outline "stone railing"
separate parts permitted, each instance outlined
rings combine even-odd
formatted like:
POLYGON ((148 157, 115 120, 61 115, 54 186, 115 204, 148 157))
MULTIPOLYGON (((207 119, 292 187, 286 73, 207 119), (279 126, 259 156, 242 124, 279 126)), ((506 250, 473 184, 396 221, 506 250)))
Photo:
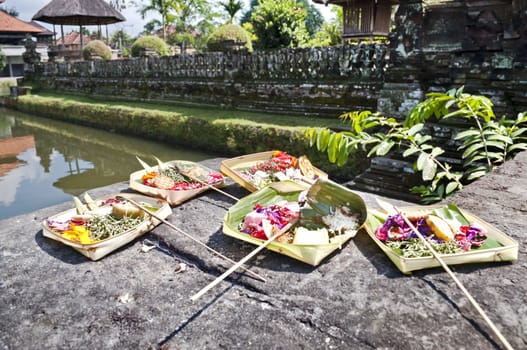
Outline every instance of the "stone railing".
POLYGON ((157 57, 146 57, 124 60, 47 63, 35 64, 33 72, 27 72, 25 78, 38 88, 60 92, 78 93, 83 95, 160 102, 166 101, 185 105, 233 108, 303 115, 312 114, 328 117, 336 117, 351 110, 375 109, 377 91, 382 86, 387 64, 388 51, 386 45, 363 43, 362 44, 327 47, 286 49, 267 51, 198 54, 157 57))
POLYGON ((36 68, 36 73, 43 76, 54 77, 129 78, 189 79, 236 80, 305 80, 347 80, 378 79, 382 77, 386 68, 387 49, 384 44, 364 44, 328 47, 285 49, 270 51, 256 51, 252 53, 241 52, 225 53, 212 53, 158 57, 148 57, 125 60, 75 62, 39 64, 36 68))

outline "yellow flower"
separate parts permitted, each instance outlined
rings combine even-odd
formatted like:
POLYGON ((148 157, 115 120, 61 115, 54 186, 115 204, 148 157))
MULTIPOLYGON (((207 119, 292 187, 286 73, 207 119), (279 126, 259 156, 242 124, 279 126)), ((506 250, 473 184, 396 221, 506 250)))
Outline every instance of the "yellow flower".
POLYGON ((71 229, 63 232, 62 236, 67 239, 75 242, 79 242, 82 244, 90 244, 98 241, 96 240, 91 240, 90 235, 90 231, 83 225, 77 225, 71 224, 70 227, 71 229))
POLYGON ((69 231, 65 231, 62 233, 62 237, 66 239, 71 241, 78 242, 79 240, 77 234, 72 230, 67 230, 69 231))

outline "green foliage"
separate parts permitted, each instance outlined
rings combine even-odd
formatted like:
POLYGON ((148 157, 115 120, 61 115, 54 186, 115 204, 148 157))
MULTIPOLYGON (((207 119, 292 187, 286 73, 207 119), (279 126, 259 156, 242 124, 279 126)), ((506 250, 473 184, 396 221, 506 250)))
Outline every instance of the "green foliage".
POLYGON ((190 33, 173 33, 168 37, 167 42, 171 45, 176 46, 180 46, 183 48, 187 48, 196 46, 195 45, 195 37, 190 33))
POLYGON ((227 0, 224 2, 220 2, 220 4, 224 11, 228 14, 229 18, 228 23, 233 23, 234 20, 236 16, 243 8, 243 2, 239 0, 227 0))
MULTIPOLYGON (((139 11, 143 19, 145 18, 148 13, 153 12, 157 12, 161 17, 161 21, 154 22, 152 21, 148 24, 153 27, 153 23, 160 23, 163 35, 163 38, 165 38, 165 31, 166 25, 170 23, 173 19, 171 13, 177 1, 171 0, 150 0, 147 4, 142 6, 139 11)), ((154 28, 148 28, 149 32, 154 28)), ((132 48, 132 55, 134 55, 134 51, 132 48)))
POLYGON ((330 23, 324 22, 321 30, 316 33, 309 42, 309 47, 326 46, 334 46, 338 45, 342 43, 342 29, 340 24, 335 21, 330 23))
POLYGON ((83 59, 88 60, 93 59, 94 56, 97 56, 105 60, 109 60, 112 58, 112 54, 110 48, 103 42, 99 40, 93 40, 88 43, 83 49, 83 59))
POLYGON ((308 35, 305 22, 307 15, 306 9, 295 0, 261 0, 256 8, 254 8, 251 17, 254 33, 257 38, 255 46, 262 49, 272 49, 303 46, 307 43, 308 35))
POLYGON ((305 26, 309 37, 312 38, 320 31, 324 23, 324 19, 322 15, 318 9, 308 0, 298 0, 297 2, 303 6, 306 10, 305 26))
POLYGON ((158 55, 168 55, 170 52, 165 42, 160 38, 156 36, 150 35, 146 35, 148 36, 143 36, 139 38, 132 44, 131 49, 131 55, 134 57, 138 57, 143 54, 144 50, 151 49, 155 50, 158 55))
POLYGON ((251 21, 251 17, 254 10, 259 4, 259 0, 251 0, 250 3, 249 9, 245 12, 243 14, 240 20, 240 22, 242 25, 246 23, 250 23, 251 21))
POLYGON ((464 184, 483 176, 496 166, 511 158, 518 151, 527 149, 527 113, 521 113, 514 119, 503 117, 496 121, 491 101, 487 97, 467 94, 461 88, 443 93, 431 93, 426 100, 417 105, 401 123, 394 118, 388 118, 370 111, 352 112, 342 115, 341 120, 349 121, 350 131, 333 132, 328 129, 307 129, 306 135, 310 141, 310 145, 327 154, 329 161, 341 165, 345 164, 350 154, 358 150, 367 151, 368 157, 384 156, 393 151, 401 152, 403 157, 413 157, 415 170, 421 173, 424 184, 411 189, 412 192, 420 194, 426 203, 436 202, 447 197, 462 188, 464 184), (458 149, 463 160, 462 170, 457 171, 441 156, 445 151, 440 147, 432 143, 432 137, 426 133, 426 124, 430 119, 441 120, 455 117, 466 120, 471 123, 470 127, 455 134, 453 138, 459 143, 458 149))
POLYGON ((249 51, 252 51, 252 45, 248 34, 241 26, 233 24, 226 24, 219 28, 209 36, 207 43, 207 47, 209 51, 228 51, 233 48, 229 47, 229 43, 238 43, 243 46, 249 51))
POLYGON ((111 37, 110 42, 112 43, 112 47, 116 48, 121 49, 129 48, 132 44, 134 40, 133 39, 129 34, 122 30, 117 30, 111 37))

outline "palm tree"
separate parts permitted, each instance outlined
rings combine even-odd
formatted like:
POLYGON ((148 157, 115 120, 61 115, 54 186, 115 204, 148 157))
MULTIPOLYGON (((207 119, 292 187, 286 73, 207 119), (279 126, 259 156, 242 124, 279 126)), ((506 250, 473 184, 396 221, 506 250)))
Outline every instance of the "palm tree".
POLYGON ((221 2, 220 4, 223 8, 228 14, 230 18, 228 22, 228 23, 232 23, 237 13, 243 9, 243 4, 241 0, 229 0, 226 2, 221 2))
POLYGON ((161 23, 163 36, 163 40, 167 41, 166 40, 166 34, 165 30, 167 25, 170 21, 171 15, 170 17, 169 11, 175 7, 175 2, 178 1, 170 0, 151 0, 149 4, 141 8, 139 12, 144 20, 146 13, 153 11, 158 12, 161 16, 161 23))

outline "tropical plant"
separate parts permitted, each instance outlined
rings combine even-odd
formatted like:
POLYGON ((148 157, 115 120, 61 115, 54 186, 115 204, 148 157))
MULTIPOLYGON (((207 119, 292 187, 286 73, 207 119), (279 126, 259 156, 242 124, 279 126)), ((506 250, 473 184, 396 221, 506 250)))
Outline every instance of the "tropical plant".
POLYGON ((225 12, 228 14, 229 18, 228 23, 233 23, 234 20, 236 16, 243 8, 243 2, 239 0, 229 0, 224 2, 220 2, 220 4, 225 12))
POLYGON ((95 57, 99 57, 105 60, 110 60, 112 56, 111 50, 105 43, 100 40, 93 40, 88 43, 83 49, 83 59, 88 60, 92 59, 95 57))
POLYGON ((427 99, 416 106, 408 115, 402 124, 394 118, 388 118, 370 111, 350 112, 339 117, 344 121, 350 120, 350 131, 333 132, 328 129, 318 129, 310 128, 305 132, 312 146, 316 146, 319 151, 326 152, 330 162, 342 165, 346 163, 350 154, 359 150, 367 151, 367 157, 384 156, 391 152, 401 152, 403 157, 413 157, 415 170, 421 173, 424 184, 411 188, 412 192, 420 194, 425 203, 432 203, 448 197, 465 184, 483 176, 496 166, 513 157, 518 151, 527 149, 527 113, 519 113, 515 119, 504 117, 497 120, 492 109, 493 105, 489 99, 483 96, 467 94, 462 88, 451 90, 445 93, 429 93, 427 99), (458 148, 463 163, 458 171, 442 156, 446 151, 438 145, 434 145, 432 137, 427 131, 427 122, 432 118, 439 121, 455 117, 467 121, 472 125, 462 131, 455 133, 453 139, 458 142, 458 148))
POLYGON ((343 12, 341 6, 332 6, 331 11, 335 17, 328 22, 324 22, 321 29, 314 34, 311 38, 308 45, 312 47, 317 46, 334 46, 342 44, 342 34, 343 12))
POLYGON ((241 26, 234 24, 227 24, 222 26, 212 33, 208 39, 207 44, 207 49, 210 51, 228 51, 233 49, 231 44, 235 44, 239 46, 244 46, 249 52, 252 51, 252 45, 248 34, 241 26))
POLYGON ((312 2, 307 0, 297 0, 297 2, 303 6, 306 10, 305 26, 308 34, 310 38, 314 37, 321 29, 324 23, 324 18, 318 9, 314 6, 312 2))
POLYGON ((144 54, 145 50, 151 49, 155 50, 157 55, 168 55, 170 52, 168 47, 164 41, 160 38, 156 36, 149 35, 143 36, 137 39, 132 45, 130 50, 133 57, 138 57, 144 54))
POLYGON ((112 44, 114 48, 122 49, 130 47, 134 40, 133 39, 129 34, 124 31, 125 30, 119 29, 121 30, 116 31, 111 37, 110 41, 112 44))
MULTIPOLYGON (((144 5, 140 8, 139 12, 143 19, 150 12, 158 12, 161 16, 161 25, 163 40, 166 40, 166 26, 173 21, 175 17, 170 13, 171 9, 175 8, 177 0, 150 0, 148 4, 144 5)), ((159 21, 156 22, 159 23, 159 21)))
POLYGON ((309 47, 324 46, 334 46, 338 45, 342 43, 342 29, 340 24, 335 21, 329 22, 324 22, 321 30, 314 35, 309 41, 309 47))
POLYGON ((258 48, 267 49, 272 49, 303 46, 307 43, 308 35, 305 23, 307 13, 304 7, 295 0, 261 0, 258 7, 254 8, 251 17, 254 33, 258 39, 255 44, 258 48))

